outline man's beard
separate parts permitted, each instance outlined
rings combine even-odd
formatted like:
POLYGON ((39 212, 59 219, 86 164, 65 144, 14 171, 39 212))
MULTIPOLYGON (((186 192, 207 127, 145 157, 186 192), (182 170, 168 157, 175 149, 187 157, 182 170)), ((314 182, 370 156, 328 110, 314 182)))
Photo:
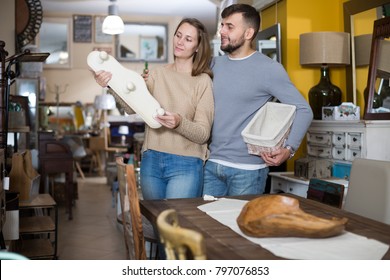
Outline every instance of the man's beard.
POLYGON ((221 44, 221 50, 225 52, 230 54, 231 53, 235 51, 240 48, 240 47, 244 45, 244 40, 243 38, 239 38, 241 39, 235 44, 230 43, 225 46, 222 46, 221 44))

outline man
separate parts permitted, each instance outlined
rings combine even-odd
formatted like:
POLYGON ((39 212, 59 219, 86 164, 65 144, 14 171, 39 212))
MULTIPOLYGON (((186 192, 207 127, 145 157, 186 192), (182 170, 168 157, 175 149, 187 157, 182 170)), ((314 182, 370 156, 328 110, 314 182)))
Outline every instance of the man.
POLYGON ((256 37, 260 24, 260 17, 258 13, 252 6, 244 4, 234 4, 224 9, 221 15, 222 19, 220 34, 221 38, 221 49, 226 55, 215 58, 212 65, 214 75, 213 86, 215 105, 215 114, 210 145, 210 156, 205 166, 203 194, 218 196, 228 195, 259 194, 264 192, 268 171, 268 166, 278 166, 291 157, 299 146, 313 118, 313 114, 307 102, 291 82, 282 65, 252 48, 252 41, 256 37), (264 153, 260 156, 248 154, 247 146, 240 134, 258 110, 267 102, 276 97, 282 103, 296 105, 296 116, 292 125, 290 133, 283 147, 271 153, 264 153))

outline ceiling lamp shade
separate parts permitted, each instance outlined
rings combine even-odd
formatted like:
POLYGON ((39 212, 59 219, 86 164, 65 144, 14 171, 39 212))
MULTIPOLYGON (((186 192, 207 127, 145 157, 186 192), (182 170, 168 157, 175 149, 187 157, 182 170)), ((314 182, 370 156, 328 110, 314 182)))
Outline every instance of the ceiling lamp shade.
POLYGON ((124 25, 123 20, 119 17, 118 12, 118 8, 116 4, 115 5, 115 0, 109 0, 114 3, 108 6, 108 15, 104 20, 102 26, 102 32, 106 34, 114 35, 116 34, 120 34, 124 32, 124 25))

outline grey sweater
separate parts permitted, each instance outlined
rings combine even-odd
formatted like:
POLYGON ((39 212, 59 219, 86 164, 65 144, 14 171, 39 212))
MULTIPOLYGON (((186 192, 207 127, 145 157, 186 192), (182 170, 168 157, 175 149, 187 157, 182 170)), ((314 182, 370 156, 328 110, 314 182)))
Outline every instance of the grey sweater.
POLYGON ((232 163, 249 164, 260 164, 264 163, 261 157, 248 154, 247 147, 241 135, 242 131, 258 110, 268 101, 275 97, 282 103, 291 104, 296 106, 296 115, 288 138, 286 143, 296 149, 298 148, 312 120, 313 116, 311 108, 305 99, 291 82, 285 70, 281 64, 258 52, 256 52, 248 57, 243 59, 237 60, 230 59, 227 55, 214 58, 212 65, 214 75, 213 84, 213 88, 215 104, 215 113, 210 146, 210 159, 217 159, 227 161, 232 163))

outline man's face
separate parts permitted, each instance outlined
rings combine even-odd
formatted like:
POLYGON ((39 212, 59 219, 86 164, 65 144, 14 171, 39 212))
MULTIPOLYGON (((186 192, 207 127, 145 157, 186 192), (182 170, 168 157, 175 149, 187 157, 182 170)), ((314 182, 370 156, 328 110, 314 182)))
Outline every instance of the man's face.
POLYGON ((223 19, 222 19, 220 32, 221 38, 221 50, 227 53, 231 53, 235 51, 244 45, 245 39, 244 35, 245 35, 246 28, 241 13, 237 13, 223 19))

